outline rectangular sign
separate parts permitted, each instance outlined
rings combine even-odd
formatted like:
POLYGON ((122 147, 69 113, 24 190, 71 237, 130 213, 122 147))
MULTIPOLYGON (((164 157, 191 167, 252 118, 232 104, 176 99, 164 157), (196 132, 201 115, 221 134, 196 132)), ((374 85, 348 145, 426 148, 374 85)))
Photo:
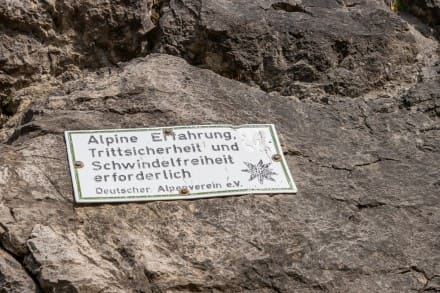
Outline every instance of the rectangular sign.
POLYGON ((274 125, 270 124, 236 126, 223 125, 180 126, 161 128, 102 130, 66 131, 65 135, 70 168, 76 202, 82 203, 188 199, 256 193, 295 193, 297 190, 283 155, 274 125))

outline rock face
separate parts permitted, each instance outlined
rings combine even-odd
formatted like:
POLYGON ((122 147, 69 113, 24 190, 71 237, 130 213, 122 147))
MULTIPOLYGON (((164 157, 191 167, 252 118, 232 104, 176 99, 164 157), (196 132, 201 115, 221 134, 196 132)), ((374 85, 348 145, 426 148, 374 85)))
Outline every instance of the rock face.
POLYGON ((426 23, 431 25, 435 29, 437 30, 438 36, 440 36, 440 1, 436 0, 403 0, 402 2, 407 10, 421 19, 426 23))
POLYGON ((0 287, 3 292, 14 292, 18 293, 23 292, 36 292, 36 287, 31 277, 27 275, 21 264, 5 251, 0 249, 0 287))
POLYGON ((153 24, 149 16, 149 8, 153 5, 152 1, 134 1, 80 0, 64 1, 52 0, 46 1, 22 0, 1 0, 0 5, 0 86, 6 89, 26 86, 33 81, 41 81, 53 76, 65 80, 76 77, 80 69, 87 68, 94 68, 115 63, 122 60, 128 60, 148 51, 147 32, 153 28, 153 24))
POLYGON ((0 85, 5 90, 0 109, 6 117, 0 130, 0 292, 434 292, 440 290, 440 183, 439 60, 438 41, 431 35, 417 31, 423 24, 387 10, 386 4, 378 1, 172 1, 30 1, 18 10, 16 1, 1 1, 0 47, 16 45, 16 49, 0 50, 0 85), (77 129, 144 127, 210 123, 275 123, 286 143, 286 158, 299 189, 296 195, 254 195, 186 201, 91 205, 74 205, 63 131, 77 129), (58 49, 62 58, 52 64, 45 50, 51 46, 58 49), (43 38, 53 28, 51 38, 43 38))
POLYGON ((157 31, 158 42, 156 48, 161 52, 182 56, 195 65, 199 65, 231 78, 258 85, 265 91, 278 91, 285 95, 297 94, 302 89, 311 86, 324 93, 348 96, 357 96, 384 85, 391 80, 408 80, 410 73, 406 66, 413 63, 416 52, 413 38, 404 22, 388 11, 386 5, 380 1, 318 1, 314 0, 294 1, 244 1, 210 0, 204 1, 184 0, 166 2, 161 9, 162 16, 157 31))

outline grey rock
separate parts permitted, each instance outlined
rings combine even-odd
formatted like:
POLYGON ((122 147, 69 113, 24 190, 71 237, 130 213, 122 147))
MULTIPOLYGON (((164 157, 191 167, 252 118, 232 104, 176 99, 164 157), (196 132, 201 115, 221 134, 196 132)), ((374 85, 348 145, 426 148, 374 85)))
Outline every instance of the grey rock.
POLYGON ((440 79, 436 79, 429 82, 421 83, 413 88, 402 97, 402 102, 403 106, 409 109, 413 109, 417 111, 421 111, 427 113, 432 116, 440 117, 440 79))
POLYGON ((16 260, 8 253, 4 250, 0 249, 0 292, 21 293, 33 293, 38 292, 34 282, 30 276, 26 272, 20 263, 16 260))
POLYGON ((121 285, 117 284, 113 275, 117 273, 118 269, 110 262, 99 256, 96 250, 88 244, 87 238, 78 231, 75 233, 69 232, 61 234, 46 226, 35 225, 29 240, 27 242, 30 253, 26 258, 24 262, 29 269, 37 276, 44 292, 98 292, 104 290, 107 292, 126 292, 121 285))
MULTIPOLYGON (((192 64, 207 68, 227 77, 257 85, 266 91, 277 91, 285 95, 298 94, 298 89, 311 84, 325 93, 354 97, 384 87, 392 81, 410 81, 413 73, 409 65, 414 62, 417 51, 414 39, 408 32, 408 26, 381 1, 368 0, 360 1, 329 1, 325 0, 283 1, 265 1, 171 0, 162 5, 159 26, 155 31, 156 38, 155 51, 181 56, 192 64)), ((303 94, 307 99, 314 96, 303 94)))
POLYGON ((418 0, 414 1, 408 0, 403 0, 402 2, 404 5, 406 10, 415 15, 421 19, 426 23, 434 27, 437 31, 440 38, 440 1, 436 0, 418 0))
MULTIPOLYGON (((404 13, 393 13, 382 0, 225 1, 197 0, 143 1, 66 0, 0 1, 0 292, 405 292, 440 291, 440 196, 439 42, 430 34, 431 17, 418 15, 425 23, 404 13), (284 140, 287 161, 299 189, 298 194, 270 195, 251 195, 183 201, 90 205, 78 205, 74 203, 63 135, 64 130, 146 127, 211 123, 274 123, 284 140)), ((429 1, 412 1, 420 7, 429 1)), ((434 13, 431 6, 425 13, 434 13)))
POLYGON ((148 51, 148 41, 146 35, 154 26, 149 16, 153 1, 148 0, 138 1, 113 1, 99 0, 81 1, 77 0, 65 1, 1 0, 0 5, 0 86, 5 89, 14 89, 21 88, 35 81, 40 81, 55 76, 59 76, 63 79, 69 79, 78 69, 87 68, 96 68, 132 58, 144 54, 148 51))
MULTIPOLYGON (((36 98, 21 113, 28 118, 14 120, 16 124, 2 130, 0 169, 0 199, 13 214, 1 219, 5 237, 17 239, 18 244, 10 248, 14 254, 24 256, 26 268, 35 276, 44 292, 219 292, 309 292, 316 291, 347 292, 406 292, 437 287, 436 278, 440 273, 438 175, 439 149, 438 118, 419 111, 408 111, 398 98, 385 97, 368 100, 361 98, 350 99, 330 97, 325 105, 276 94, 268 95, 260 90, 189 65, 182 58, 154 54, 145 58, 132 60, 105 74, 88 73, 84 78, 47 89, 47 95, 36 98), (274 122, 285 140, 288 163, 298 184, 299 193, 295 195, 253 195, 203 200, 74 206, 63 137, 65 129, 117 128, 210 123, 259 123, 274 122)), ((19 94, 33 95, 29 90, 21 90, 19 94)))

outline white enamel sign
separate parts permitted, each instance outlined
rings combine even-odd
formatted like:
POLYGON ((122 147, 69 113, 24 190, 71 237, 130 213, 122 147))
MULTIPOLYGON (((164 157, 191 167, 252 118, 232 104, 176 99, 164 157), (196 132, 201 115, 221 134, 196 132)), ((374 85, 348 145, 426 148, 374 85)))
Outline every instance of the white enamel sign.
POLYGON ((162 128, 103 130, 65 131, 69 163, 76 202, 82 203, 185 199, 201 198, 256 193, 295 193, 297 190, 283 155, 274 125, 268 124, 235 126, 225 125, 182 126, 162 128))

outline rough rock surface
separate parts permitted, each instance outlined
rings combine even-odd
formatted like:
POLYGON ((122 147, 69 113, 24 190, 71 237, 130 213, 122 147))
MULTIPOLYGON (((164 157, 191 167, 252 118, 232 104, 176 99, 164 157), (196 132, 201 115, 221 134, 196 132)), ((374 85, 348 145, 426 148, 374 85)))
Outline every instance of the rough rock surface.
POLYGON ((391 80, 408 80, 412 74, 408 65, 413 63, 416 54, 415 41, 404 22, 397 16, 389 12, 383 1, 318 1, 314 0, 292 1, 263 0, 249 1, 209 0, 202 1, 186 0, 176 1, 172 0, 161 6, 162 16, 155 34, 159 40, 155 47, 161 52, 182 56, 193 64, 203 66, 227 77, 256 84, 266 91, 278 91, 285 95, 295 94, 310 86, 321 92, 354 97, 385 85, 391 80))
POLYGON ((23 268, 21 264, 5 251, 0 248, 0 284, 1 292, 14 292, 19 293, 24 292, 35 291, 36 287, 33 281, 23 268))
POLYGON ((25 0, 1 0, 0 5, 0 84, 4 89, 22 87, 33 81, 45 80, 52 76, 65 80, 77 77, 79 69, 88 68, 94 68, 115 63, 122 60, 127 60, 144 53, 148 50, 147 32, 154 27, 149 14, 153 2, 148 0, 139 1, 111 0, 73 0, 67 1, 49 0, 45 1, 25 0))
POLYGON ((0 130, 0 292, 417 292, 440 291, 440 82, 439 43, 424 24, 408 15, 392 13, 382 1, 186 1, 31 1, 17 9, 18 1, 0 0, 0 48, 0 63, 1 111, 6 117, 0 130), (208 123, 275 123, 285 141, 287 159, 299 189, 296 195, 251 195, 200 200, 78 206, 74 204, 63 136, 63 130, 142 127, 208 123), (45 50, 51 47, 59 49, 60 59, 51 59, 45 50))
POLYGON ((437 32, 440 38, 440 0, 403 0, 404 8, 412 13, 418 17, 426 23, 432 26, 437 32))

